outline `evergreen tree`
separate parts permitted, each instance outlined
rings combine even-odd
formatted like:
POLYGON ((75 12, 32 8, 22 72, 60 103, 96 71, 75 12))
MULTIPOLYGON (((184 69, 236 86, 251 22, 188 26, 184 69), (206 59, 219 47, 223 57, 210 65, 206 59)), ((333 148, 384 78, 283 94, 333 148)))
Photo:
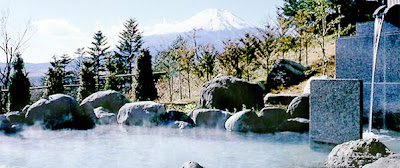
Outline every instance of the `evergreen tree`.
POLYGON ((239 44, 238 42, 230 40, 228 40, 223 42, 224 46, 223 48, 223 52, 217 57, 220 67, 224 71, 226 75, 232 75, 236 77, 241 78, 243 74, 243 70, 241 66, 240 67, 241 62, 241 58, 239 44))
POLYGON ((9 93, 8 100, 9 111, 17 111, 22 110, 22 108, 30 102, 30 83, 26 73, 24 73, 24 63, 19 53, 17 53, 15 58, 12 64, 14 71, 13 75, 11 78, 10 84, 8 88, 9 89, 9 93))
POLYGON ((48 96, 59 93, 64 93, 65 90, 64 87, 65 80, 64 75, 64 69, 61 64, 62 62, 61 60, 56 58, 56 56, 53 56, 53 61, 50 62, 52 67, 49 67, 46 77, 45 84, 48 88, 46 89, 45 96, 48 96))
POLYGON ((157 99, 157 90, 155 87, 154 79, 152 69, 151 60, 151 56, 148 50, 149 49, 142 49, 136 60, 136 71, 135 76, 134 76, 136 81, 134 84, 134 95, 136 100, 142 101, 149 100, 153 100, 157 99))
POLYGON ((215 46, 207 44, 200 47, 200 54, 197 59, 197 65, 196 70, 198 75, 199 73, 199 76, 203 76, 205 75, 207 80, 211 80, 210 79, 214 73, 214 69, 216 60, 216 58, 219 54, 217 50, 216 51, 215 46))
POLYGON ((78 101, 82 101, 82 100, 96 91, 96 83, 94 69, 93 65, 94 65, 93 61, 90 59, 84 59, 80 68, 79 81, 78 95, 77 97, 78 101))
POLYGON ((119 79, 116 77, 117 71, 117 61, 113 55, 109 55, 107 58, 105 65, 105 68, 107 71, 106 83, 104 89, 107 90, 111 89, 112 90, 119 90, 119 88, 118 88, 120 83, 119 79))
MULTIPOLYGON (((143 43, 142 37, 141 33, 138 28, 138 24, 135 19, 131 18, 124 23, 124 29, 121 33, 120 31, 119 39, 120 37, 119 43, 117 47, 119 51, 114 55, 118 58, 117 59, 122 66, 118 66, 118 71, 124 71, 123 73, 131 74, 133 71, 133 66, 132 68, 133 61, 136 55, 139 51, 143 43)), ((132 82, 132 78, 130 76, 129 78, 125 78, 125 85, 129 87, 132 82)))
POLYGON ((93 47, 89 47, 89 51, 88 53, 92 56, 91 59, 93 60, 94 66, 94 71, 96 75, 96 81, 97 85, 96 90, 100 90, 100 72, 104 70, 102 69, 105 56, 107 55, 107 51, 109 48, 109 46, 107 46, 107 39, 100 30, 93 36, 94 41, 92 43, 93 47))

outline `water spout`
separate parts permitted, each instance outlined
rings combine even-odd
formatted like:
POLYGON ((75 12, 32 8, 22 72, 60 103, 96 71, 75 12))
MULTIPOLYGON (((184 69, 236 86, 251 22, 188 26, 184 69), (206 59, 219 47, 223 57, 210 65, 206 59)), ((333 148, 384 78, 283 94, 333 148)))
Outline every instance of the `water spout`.
POLYGON ((377 54, 379 48, 379 44, 381 32, 385 14, 383 13, 379 15, 380 14, 378 14, 381 9, 385 8, 385 6, 382 6, 378 8, 374 14, 375 19, 374 30, 373 50, 373 63, 372 72, 371 87, 370 102, 369 117, 369 121, 368 132, 372 132, 372 126, 373 108, 374 92, 375 72, 376 68, 377 54))

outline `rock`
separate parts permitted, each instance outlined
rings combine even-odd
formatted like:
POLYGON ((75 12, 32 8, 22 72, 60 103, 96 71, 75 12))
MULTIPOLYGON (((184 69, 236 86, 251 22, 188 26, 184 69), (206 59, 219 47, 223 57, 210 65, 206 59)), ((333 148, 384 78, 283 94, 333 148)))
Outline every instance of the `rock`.
POLYGON ((94 109, 94 113, 96 117, 97 118, 96 123, 101 124, 113 124, 117 123, 117 119, 116 114, 113 113, 109 110, 103 107, 99 107, 94 109))
POLYGON ((27 110, 29 109, 30 105, 26 105, 22 110, 22 113, 25 114, 26 114, 27 110))
POLYGON ((293 61, 288 60, 284 59, 280 59, 275 62, 272 67, 267 79, 267 92, 271 89, 276 89, 277 87, 282 85, 286 87, 288 86, 295 85, 306 79, 304 72, 307 69, 300 64, 293 61))
POLYGON ((226 130, 230 131, 241 132, 255 132, 257 133, 264 132, 265 128, 262 119, 258 117, 256 113, 250 110, 243 110, 233 115, 226 121, 225 126, 226 130))
POLYGON ((117 122, 120 124, 135 125, 152 126, 161 123, 160 118, 160 116, 166 112, 164 105, 155 102, 149 101, 141 101, 143 102, 128 103, 121 107, 118 113, 117 118, 117 122))
POLYGON ((304 118, 290 118, 280 124, 278 128, 278 130, 282 132, 286 131, 295 132, 299 132, 301 133, 309 131, 309 120, 304 118))
POLYGON ((393 112, 389 112, 387 113, 386 114, 386 121, 385 119, 386 128, 392 130, 399 132, 400 132, 400 112, 395 113, 393 112))
POLYGON ((400 166, 400 154, 395 154, 385 157, 381 158, 374 162, 363 166, 363 168, 399 168, 400 166))
POLYGON ((274 94, 268 93, 264 98, 264 103, 267 104, 277 104, 286 105, 290 104, 290 103, 294 98, 298 96, 298 94, 274 94))
POLYGON ((285 110, 279 107, 265 107, 260 111, 259 116, 262 120, 264 124, 266 133, 267 132, 275 132, 278 128, 278 127, 282 122, 286 121, 289 117, 285 110))
POLYGON ((263 107, 263 91, 262 87, 258 84, 254 83, 250 83, 246 81, 230 76, 219 75, 213 79, 203 84, 200 93, 200 99, 199 106, 205 108, 213 108, 232 111, 235 109, 239 111, 243 108, 243 104, 248 108, 259 108, 263 107))
POLYGON ((361 167, 367 164, 374 162, 380 158, 388 156, 388 155, 393 154, 384 144, 380 142, 376 139, 372 138, 373 139, 364 140, 362 139, 343 143, 334 147, 328 156, 328 158, 324 165, 327 167, 361 167))
POLYGON ((192 128, 193 126, 193 125, 187 122, 181 121, 175 121, 173 124, 173 128, 177 128, 182 129, 192 128))
POLYGON ((302 94, 293 99, 289 105, 287 109, 287 113, 291 115, 290 116, 291 118, 295 118, 299 117, 300 118, 304 118, 309 119, 309 94, 302 94))
POLYGON ((178 111, 174 110, 170 110, 160 116, 160 118, 161 122, 165 125, 167 125, 176 121, 182 121, 187 123, 192 126, 194 126, 194 121, 187 115, 183 112, 178 111))
POLYGON ((197 127, 217 128, 224 129, 226 120, 230 117, 232 116, 232 114, 228 112, 216 109, 195 109, 192 113, 193 117, 192 119, 197 127))
POLYGON ((184 163, 181 167, 182 168, 203 168, 199 163, 191 161, 188 161, 184 163))
POLYGON ((50 96, 46 98, 41 99, 33 104, 29 107, 25 116, 26 120, 30 123, 36 122, 37 121, 41 123, 45 128, 52 129, 62 129, 66 128, 73 129, 79 129, 83 130, 86 129, 90 129, 94 127, 94 123, 91 117, 82 112, 76 100, 70 96, 61 94, 56 94, 50 96))
POLYGON ((93 115, 93 110, 98 107, 103 107, 107 109, 112 113, 113 113, 117 114, 119 110, 124 104, 129 103, 129 101, 125 96, 118 92, 113 90, 109 90, 105 91, 101 91, 94 93, 87 97, 81 102, 80 106, 84 109, 85 113, 93 115))
POLYGON ((310 84, 312 80, 316 80, 327 79, 331 79, 327 76, 323 75, 324 76, 313 76, 308 79, 303 90, 303 94, 310 94, 310 84))
POLYGON ((13 112, 8 112, 5 114, 4 115, 7 119, 9 121, 12 123, 26 123, 25 116, 26 113, 21 112, 17 111, 11 111, 13 112))

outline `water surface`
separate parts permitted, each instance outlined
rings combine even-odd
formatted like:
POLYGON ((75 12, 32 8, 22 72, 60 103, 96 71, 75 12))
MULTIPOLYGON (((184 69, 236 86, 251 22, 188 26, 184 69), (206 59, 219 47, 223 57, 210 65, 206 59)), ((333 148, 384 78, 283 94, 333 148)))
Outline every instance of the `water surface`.
MULTIPOLYGON (((190 160, 199 162, 203 166, 211 168, 234 167, 308 167, 322 167, 329 152, 318 152, 310 149, 308 134, 292 133, 288 132, 272 134, 235 133, 211 129, 192 129, 182 130, 167 128, 152 128, 115 126, 97 126, 94 130, 82 131, 72 131, 68 130, 56 131, 43 130, 37 127, 27 127, 21 133, 12 136, 0 135, 0 166, 29 167, 134 167, 147 167, 156 168, 163 167, 170 168, 179 167, 186 161, 190 160)), ((386 142, 389 147, 394 146, 400 151, 399 139, 391 139, 386 137, 386 142)))

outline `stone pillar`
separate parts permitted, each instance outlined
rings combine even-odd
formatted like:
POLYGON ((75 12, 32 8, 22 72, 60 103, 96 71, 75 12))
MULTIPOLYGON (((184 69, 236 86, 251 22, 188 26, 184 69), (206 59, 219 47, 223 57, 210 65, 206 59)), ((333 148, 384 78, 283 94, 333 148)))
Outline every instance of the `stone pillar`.
POLYGON ((362 95, 362 81, 353 79, 329 79, 325 80, 315 80, 311 81, 310 106, 310 132, 309 130, 310 141, 331 144, 341 144, 341 143, 362 138, 362 95))

